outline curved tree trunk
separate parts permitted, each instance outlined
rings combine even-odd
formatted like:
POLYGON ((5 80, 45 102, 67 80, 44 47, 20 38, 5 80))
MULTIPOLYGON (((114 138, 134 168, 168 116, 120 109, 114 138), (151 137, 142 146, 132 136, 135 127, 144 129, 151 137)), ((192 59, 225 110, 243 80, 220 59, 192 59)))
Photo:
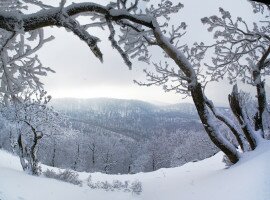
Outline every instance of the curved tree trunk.
POLYGON ((205 100, 207 105, 211 110, 215 116, 215 117, 221 121, 230 129, 232 133, 235 137, 242 150, 242 151, 246 151, 247 148, 245 146, 243 135, 240 133, 234 125, 234 123, 229 119, 218 112, 215 108, 213 104, 210 100, 207 99, 205 100))
POLYGON ((23 143, 22 136, 20 133, 17 140, 18 144, 19 150, 19 156, 21 165, 24 171, 26 171, 28 168, 28 166, 26 162, 25 161, 25 156, 24 147, 23 143))
POLYGON ((235 147, 220 134, 209 114, 205 100, 205 97, 203 93, 201 84, 197 80, 197 76, 191 64, 178 49, 174 47, 162 33, 156 21, 156 26, 154 22, 154 27, 153 31, 158 44, 168 55, 177 65, 184 73, 187 77, 187 80, 189 84, 189 88, 188 88, 191 93, 192 97, 200 118, 208 135, 213 143, 222 151, 223 151, 232 163, 238 162, 239 158, 238 154, 235 147))
POLYGON ((239 96, 237 85, 234 85, 232 93, 228 96, 229 100, 230 106, 234 114, 239 122, 247 140, 252 150, 253 150, 256 148, 257 144, 256 137, 253 130, 250 122, 247 116, 246 111, 242 104, 241 105, 241 100, 239 96))
POLYGON ((239 157, 237 152, 233 145, 222 136, 219 132, 217 128, 212 120, 208 110, 207 107, 202 90, 201 85, 198 83, 191 91, 192 97, 194 102, 200 118, 208 135, 213 143, 226 154, 226 155, 232 163, 235 163, 239 161, 239 157))
POLYGON ((228 142, 218 131, 216 127, 209 114, 205 100, 201 85, 197 81, 195 72, 189 62, 186 58, 182 56, 178 50, 166 40, 166 39, 162 34, 158 27, 153 31, 157 40, 158 44, 169 56, 169 57, 173 59, 178 66, 186 75, 190 79, 189 83, 190 85, 189 89, 191 92, 192 97, 200 118, 208 135, 213 143, 221 150, 224 152, 232 163, 236 163, 239 159, 238 154, 236 150, 233 145, 228 142))
POLYGON ((40 175, 41 170, 39 164, 37 157, 38 144, 39 140, 43 137, 43 134, 38 132, 28 121, 24 121, 31 129, 31 130, 33 134, 33 142, 29 149, 28 148, 27 156, 28 164, 28 168, 29 172, 33 175, 40 175))
POLYGON ((31 127, 34 134, 33 143, 33 144, 30 149, 31 163, 31 173, 34 175, 38 175, 36 176, 40 175, 40 170, 39 163, 37 157, 38 143, 41 138, 43 137, 41 136, 39 136, 36 130, 32 127, 31 127))
POLYGON ((267 104, 265 87, 265 83, 262 79, 263 69, 264 69, 269 65, 270 61, 268 58, 270 54, 270 46, 269 44, 268 48, 263 54, 252 73, 253 79, 253 81, 256 87, 257 93, 257 102, 258 110, 255 117, 254 116, 255 124, 255 129, 256 131, 261 130, 262 132, 262 137, 265 137, 266 134, 265 130, 269 130, 270 129, 269 122, 266 115, 268 114, 267 109, 267 104), (267 124, 266 128, 263 126, 267 124))

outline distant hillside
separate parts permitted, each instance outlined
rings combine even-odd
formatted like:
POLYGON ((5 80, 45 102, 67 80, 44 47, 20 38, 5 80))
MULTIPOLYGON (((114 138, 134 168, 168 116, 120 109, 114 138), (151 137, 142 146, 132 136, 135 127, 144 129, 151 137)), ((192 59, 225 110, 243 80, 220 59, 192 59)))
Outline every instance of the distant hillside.
POLYGON ((135 100, 128 100, 104 98, 86 99, 65 98, 63 99, 54 99, 52 102, 52 106, 59 111, 66 114, 71 120, 74 128, 80 130, 84 127, 84 132, 93 132, 97 127, 102 130, 98 131, 110 132, 113 134, 125 136, 137 140, 148 138, 154 135, 159 135, 165 132, 167 134, 181 130, 192 130, 203 131, 195 108, 192 104, 179 104, 164 106, 158 106, 146 102, 135 100))
MULTIPOLYGON (((161 106, 151 104, 143 101, 101 98, 93 99, 76 99, 69 98, 65 99, 54 99, 50 104, 67 118, 66 123, 61 124, 64 126, 62 132, 55 132, 52 136, 43 138, 40 142, 37 154, 40 161, 45 164, 62 168, 69 168, 81 171, 95 172, 97 171, 109 173, 129 173, 153 171, 158 169, 178 166, 190 161, 199 160, 206 158, 215 154, 218 150, 209 139, 198 117, 195 107, 191 104, 180 104, 161 106)), ((2 133, 0 139, 0 147, 8 150, 13 151, 10 141, 10 129, 2 129, 2 133)))

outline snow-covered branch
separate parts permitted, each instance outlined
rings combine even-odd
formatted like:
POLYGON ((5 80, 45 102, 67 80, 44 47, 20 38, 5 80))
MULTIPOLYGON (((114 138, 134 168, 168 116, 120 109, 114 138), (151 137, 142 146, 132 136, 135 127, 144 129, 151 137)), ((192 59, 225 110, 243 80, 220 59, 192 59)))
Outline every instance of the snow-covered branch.
MULTIPOLYGON (((220 17, 215 15, 213 16, 203 18, 201 23, 209 25, 208 29, 210 32, 214 31, 215 44, 209 46, 203 45, 199 47, 207 49, 214 48, 216 56, 212 58, 213 65, 208 64, 209 74, 211 74, 212 80, 219 80, 226 74, 231 82, 235 82, 240 77, 241 81, 253 84, 255 80, 253 76, 252 72, 258 68, 262 70, 262 66, 268 66, 263 63, 266 59, 269 53, 270 41, 270 24, 260 23, 254 23, 252 27, 240 17, 239 17, 234 20, 230 13, 221 8, 220 9, 220 17)), ((268 75, 266 71, 260 71, 262 76, 268 75)), ((270 11, 266 9, 265 13, 270 11)))

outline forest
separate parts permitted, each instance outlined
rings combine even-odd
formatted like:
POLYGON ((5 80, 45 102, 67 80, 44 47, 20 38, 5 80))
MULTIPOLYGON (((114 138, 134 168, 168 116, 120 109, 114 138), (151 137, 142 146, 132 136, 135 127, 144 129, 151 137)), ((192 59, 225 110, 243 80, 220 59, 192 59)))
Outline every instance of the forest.
MULTIPOLYGON (((190 44, 183 39, 196 30, 189 30, 189 24, 180 20, 175 24, 173 18, 184 9, 185 4, 178 1, 162 0, 115 0, 111 2, 99 2, 81 1, 72 3, 61 0, 57 6, 48 4, 44 1, 32 0, 1 0, 0 8, 0 148, 17 156, 23 171, 27 174, 39 177, 45 176, 70 182, 82 184, 78 179, 80 172, 90 173, 87 183, 90 188, 124 188, 135 193, 142 193, 141 183, 136 181, 129 184, 118 181, 111 185, 103 182, 96 184, 92 183, 91 173, 117 174, 136 174, 140 172, 152 172, 166 168, 183 167, 188 163, 201 165, 205 159, 217 158, 222 152, 222 161, 226 168, 232 169, 244 162, 247 156, 268 148, 270 136, 270 102, 268 96, 270 65, 270 4, 266 1, 242 1, 252 9, 250 19, 232 15, 230 11, 220 7, 214 15, 202 16, 201 21, 212 40, 202 42, 199 34, 192 34, 194 43, 190 44), (38 52, 55 38, 44 30, 49 27, 57 27, 71 33, 83 43, 87 45, 91 59, 96 59, 103 63, 106 58, 105 51, 100 47, 101 42, 107 42, 122 59, 123 65, 132 71, 137 63, 146 63, 147 68, 143 69, 144 80, 134 80, 134 84, 140 87, 162 87, 165 96, 167 92, 175 92, 180 98, 189 98, 192 102, 166 105, 159 105, 138 100, 107 98, 82 99, 78 98, 55 98, 49 94, 43 81, 55 71, 54 66, 44 66, 38 52), (215 99, 211 99, 207 92, 209 85, 226 80, 231 92, 226 95, 225 106, 217 106, 215 99), (43 171, 43 165, 66 170, 64 175, 51 170, 43 171), (100 30, 107 34, 107 39, 99 37, 100 30), (71 176, 73 181, 67 181, 71 176)), ((223 90, 217 86, 215 90, 223 90)))

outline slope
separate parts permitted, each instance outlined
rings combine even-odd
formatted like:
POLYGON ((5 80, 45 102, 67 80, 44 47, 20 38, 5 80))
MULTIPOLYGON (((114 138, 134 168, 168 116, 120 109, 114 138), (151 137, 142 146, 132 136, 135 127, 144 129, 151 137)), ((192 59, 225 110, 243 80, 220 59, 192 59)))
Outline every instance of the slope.
MULTIPOLYGON (((91 174, 93 181, 101 181, 106 180, 110 182, 116 179, 121 181, 128 180, 138 180, 142 182, 143 188, 141 195, 135 195, 130 193, 120 192, 107 192, 103 190, 94 190, 89 188, 85 184, 81 187, 51 179, 30 176, 21 171, 18 158, 3 151, 0 152, 0 200, 48 200, 71 200, 78 199, 82 200, 91 199, 101 200, 105 199, 118 200, 124 199, 127 200, 131 199, 154 200, 172 200, 176 199, 189 200, 252 200, 269 200, 270 194, 270 174, 269 170, 270 164, 270 145, 269 141, 262 141, 261 145, 254 151, 244 155, 240 162, 227 170, 221 160, 223 155, 219 153, 212 157, 195 163, 188 163, 181 167, 166 169, 161 169, 157 171, 149 173, 142 173, 131 175, 107 175, 99 173, 95 173, 91 174)), ((85 179, 90 175, 87 173, 80 173, 80 178, 85 179)))

